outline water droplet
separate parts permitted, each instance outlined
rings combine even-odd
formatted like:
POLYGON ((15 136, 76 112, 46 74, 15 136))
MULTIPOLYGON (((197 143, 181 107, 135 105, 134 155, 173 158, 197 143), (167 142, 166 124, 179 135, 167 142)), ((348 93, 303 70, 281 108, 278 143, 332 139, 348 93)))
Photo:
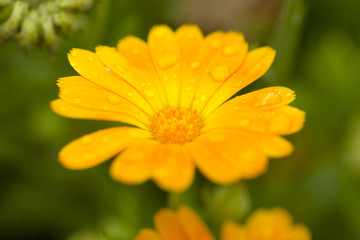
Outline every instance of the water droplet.
POLYGON ((106 143, 110 141, 110 138, 108 137, 103 137, 102 141, 103 139, 103 143, 104 141, 106 143))
POLYGON ((120 102, 120 98, 117 96, 113 94, 107 96, 107 100, 112 104, 116 104, 120 102))
POLYGON ((62 95, 69 95, 69 91, 67 90, 62 90, 61 94, 62 92, 62 95))
POLYGON ((190 79, 191 84, 192 83, 195 83, 195 79, 191 78, 193 79, 190 79))
POLYGON ((238 124, 240 127, 244 127, 249 126, 250 122, 248 119, 243 119, 239 121, 238 124))
POLYGON ((240 102, 243 104, 246 104, 247 102, 247 100, 246 99, 242 99, 240 102))
POLYGON ((74 102, 75 104, 79 104, 83 101, 79 98, 75 98, 77 99, 74 99, 74 102))
POLYGON ((96 157, 92 154, 90 153, 85 153, 83 156, 84 159, 88 160, 92 160, 96 157))
POLYGON ((89 75, 88 73, 86 76, 87 79, 90 79, 91 77, 90 73, 89 75))
POLYGON ((177 61, 177 57, 173 54, 170 54, 163 56, 159 58, 158 63, 160 67, 160 68, 165 69, 170 67, 174 65, 177 61))
POLYGON ((240 107, 238 106, 234 106, 233 110, 235 110, 235 111, 240 109, 240 107))
POLYGON ((91 142, 92 138, 89 136, 84 136, 81 138, 81 142, 84 144, 87 144, 91 142))
POLYGON ((141 84, 142 87, 145 87, 146 85, 143 81, 141 84))
POLYGON ((234 86, 237 88, 241 88, 243 85, 243 83, 239 81, 237 82, 236 82, 234 86))
POLYGON ((149 97, 153 97, 155 95, 154 91, 153 91, 149 89, 147 89, 146 91, 145 89, 145 94, 149 97))
POLYGON ((71 53, 72 58, 73 57, 77 57, 78 56, 78 52, 76 50, 72 50, 71 53))
POLYGON ((106 71, 110 71, 111 70, 107 67, 105 67, 106 71))
POLYGON ((130 97, 132 97, 134 95, 130 92, 129 91, 127 95, 130 97))
POLYGON ((207 97, 204 93, 202 96, 201 94, 200 101, 203 102, 206 100, 207 97))
POLYGON ((77 62, 75 61, 70 61, 71 66, 75 67, 77 64, 77 62))
POLYGON ((116 67, 120 72, 124 72, 125 71, 124 68, 119 65, 116 66, 116 67))
POLYGON ((68 111, 68 108, 64 107, 60 107, 60 110, 64 112, 68 111))
POLYGON ((222 44, 222 41, 219 39, 215 39, 210 42, 210 47, 214 49, 215 49, 219 48, 222 44))
POLYGON ((109 108, 109 106, 107 105, 103 105, 102 109, 103 107, 103 110, 108 110, 109 108))
POLYGON ((235 55, 237 51, 237 50, 234 46, 228 45, 230 46, 226 46, 223 51, 223 53, 224 55, 229 57, 235 55))
POLYGON ((229 75, 229 70, 228 66, 220 66, 212 68, 210 73, 214 80, 218 82, 221 82, 225 80, 229 75))
POLYGON ((93 57, 89 57, 88 59, 89 61, 93 61, 93 57))
POLYGON ((168 79, 168 76, 164 76, 163 79, 165 82, 168 81, 169 77, 168 79))
POLYGON ((200 62, 196 61, 192 61, 194 62, 191 62, 191 67, 194 69, 196 69, 200 67, 200 62))

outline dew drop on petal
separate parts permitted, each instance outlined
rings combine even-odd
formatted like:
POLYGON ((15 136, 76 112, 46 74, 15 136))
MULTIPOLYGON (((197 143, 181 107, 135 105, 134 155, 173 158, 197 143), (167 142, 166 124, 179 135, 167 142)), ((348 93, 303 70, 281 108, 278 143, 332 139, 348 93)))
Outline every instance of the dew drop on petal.
POLYGON ((116 67, 120 72, 124 72, 125 71, 124 68, 119 65, 116 66, 116 67))
POLYGON ((149 89, 145 90, 145 92, 146 96, 151 97, 153 97, 155 95, 154 91, 153 91, 149 89))
POLYGON ((81 142, 84 144, 87 144, 91 142, 92 140, 93 139, 89 136, 84 136, 81 138, 81 142))
POLYGON ((225 80, 229 75, 229 70, 228 66, 220 66, 212 68, 210 73, 214 80, 214 81, 219 82, 221 82, 225 80))
POLYGON ((130 97, 132 97, 134 95, 130 92, 129 91, 127 95, 130 97))
POLYGON ((250 122, 248 119, 243 119, 239 121, 238 124, 240 127, 244 127, 249 126, 250 122))
POLYGON ((226 56, 230 57, 236 54, 237 50, 234 46, 228 45, 230 46, 226 46, 223 51, 223 54, 226 56))
POLYGON ((69 95, 69 91, 67 90, 63 90, 61 91, 62 95, 69 95))
POLYGON ((210 47, 214 49, 215 49, 219 48, 222 44, 222 41, 219 39, 215 39, 210 42, 210 47))
POLYGON ((70 54, 71 54, 72 57, 77 57, 78 56, 78 52, 76 50, 72 50, 70 54))
POLYGON ((234 106, 233 110, 237 111, 238 110, 241 108, 238 106, 234 106))
POLYGON ((75 98, 77 99, 74 99, 74 102, 75 104, 79 104, 83 101, 79 98, 75 98))
POLYGON ((103 137, 102 141, 106 143, 110 141, 109 137, 103 137))
POLYGON ((159 58, 158 63, 160 68, 164 69, 168 68, 172 66, 177 62, 177 58, 176 56, 172 54, 168 54, 168 55, 163 56, 159 58))
POLYGON ((192 61, 194 62, 191 62, 191 67, 194 69, 196 69, 200 67, 200 62, 196 61, 192 61))
POLYGON ((75 67, 77 64, 77 62, 75 61, 70 61, 71 66, 75 67))
POLYGON ((93 61, 93 57, 89 57, 88 59, 89 61, 93 61))
POLYGON ((110 71, 111 70, 107 67, 105 67, 106 71, 110 71))
POLYGON ((103 110, 108 110, 109 108, 109 106, 107 105, 103 105, 102 109, 103 107, 103 110))
POLYGON ((112 104, 116 104, 120 102, 120 98, 117 96, 113 94, 107 96, 107 100, 112 104))
POLYGON ((203 102, 206 100, 207 97, 204 93, 202 96, 201 94, 200 101, 203 102))

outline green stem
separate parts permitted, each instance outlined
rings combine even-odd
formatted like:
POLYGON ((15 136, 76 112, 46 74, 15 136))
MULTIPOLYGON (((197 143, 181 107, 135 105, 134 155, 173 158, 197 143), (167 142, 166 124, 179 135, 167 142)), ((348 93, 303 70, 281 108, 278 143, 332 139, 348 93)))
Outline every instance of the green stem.
POLYGON ((167 201, 168 208, 174 209, 178 208, 181 204, 181 194, 179 193, 169 192, 168 197, 168 203, 167 201))

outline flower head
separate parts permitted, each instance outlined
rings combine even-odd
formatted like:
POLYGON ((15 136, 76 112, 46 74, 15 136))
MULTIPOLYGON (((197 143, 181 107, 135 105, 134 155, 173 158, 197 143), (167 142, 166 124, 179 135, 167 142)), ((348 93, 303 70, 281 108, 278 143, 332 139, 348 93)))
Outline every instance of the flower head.
MULTIPOLYGON (((300 224, 293 224, 291 216, 285 211, 279 208, 276 208, 271 210, 260 209, 250 216, 245 225, 240 225, 234 222, 230 221, 223 224, 221 230, 221 240, 311 240, 311 235, 308 229, 304 226, 300 224)), ((197 240, 214 240, 214 238, 200 218, 190 209, 186 207, 180 207, 177 212, 175 212, 165 209, 161 210, 155 215, 154 220, 157 231, 150 229, 144 229, 140 231, 138 235, 134 240, 186 240, 190 239, 197 240)))
POLYGON ((62 149, 59 155, 60 162, 66 167, 73 169, 82 169, 97 165, 117 155, 111 166, 111 177, 124 183, 137 184, 152 178, 162 189, 173 191, 183 191, 191 184, 196 166, 208 179, 221 184, 229 184, 243 178, 251 178, 262 174, 267 168, 268 157, 282 157, 291 153, 292 145, 280 136, 293 133, 302 128, 304 120, 304 111, 287 105, 295 99, 294 91, 284 87, 270 87, 242 95, 225 102, 237 92, 260 77, 268 70, 275 56, 275 51, 267 46, 248 52, 248 45, 241 33, 231 31, 226 33, 218 31, 204 37, 198 27, 193 25, 183 25, 174 32, 168 26, 160 25, 151 29, 147 43, 135 37, 130 36, 120 40, 116 48, 104 46, 97 46, 95 53, 79 49, 73 49, 68 55, 71 66, 81 75, 59 79, 60 99, 53 101, 51 105, 54 112, 67 117, 124 122, 136 127, 115 127, 92 133, 72 142, 62 149))
POLYGON ((25 50, 31 46, 37 44, 44 44, 49 50, 53 50, 57 47, 59 40, 57 34, 67 35, 71 31, 75 31, 80 29, 80 23, 77 18, 77 11, 81 10, 81 11, 89 9, 93 5, 93 0, 0 0, 0 41, 4 41, 12 37, 16 39, 21 47, 25 50))

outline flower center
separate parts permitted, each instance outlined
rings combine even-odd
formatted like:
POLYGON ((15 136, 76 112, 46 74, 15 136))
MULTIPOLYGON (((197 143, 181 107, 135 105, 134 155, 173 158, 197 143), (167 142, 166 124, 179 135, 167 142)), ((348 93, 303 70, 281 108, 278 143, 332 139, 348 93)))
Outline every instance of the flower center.
POLYGON ((162 143, 172 143, 183 144, 191 141, 195 138, 200 135, 201 130, 203 126, 203 122, 198 115, 196 110, 192 111, 186 109, 180 108, 176 108, 178 109, 168 107, 163 109, 158 112, 153 116, 152 121, 150 128, 155 139, 156 139, 162 143))

